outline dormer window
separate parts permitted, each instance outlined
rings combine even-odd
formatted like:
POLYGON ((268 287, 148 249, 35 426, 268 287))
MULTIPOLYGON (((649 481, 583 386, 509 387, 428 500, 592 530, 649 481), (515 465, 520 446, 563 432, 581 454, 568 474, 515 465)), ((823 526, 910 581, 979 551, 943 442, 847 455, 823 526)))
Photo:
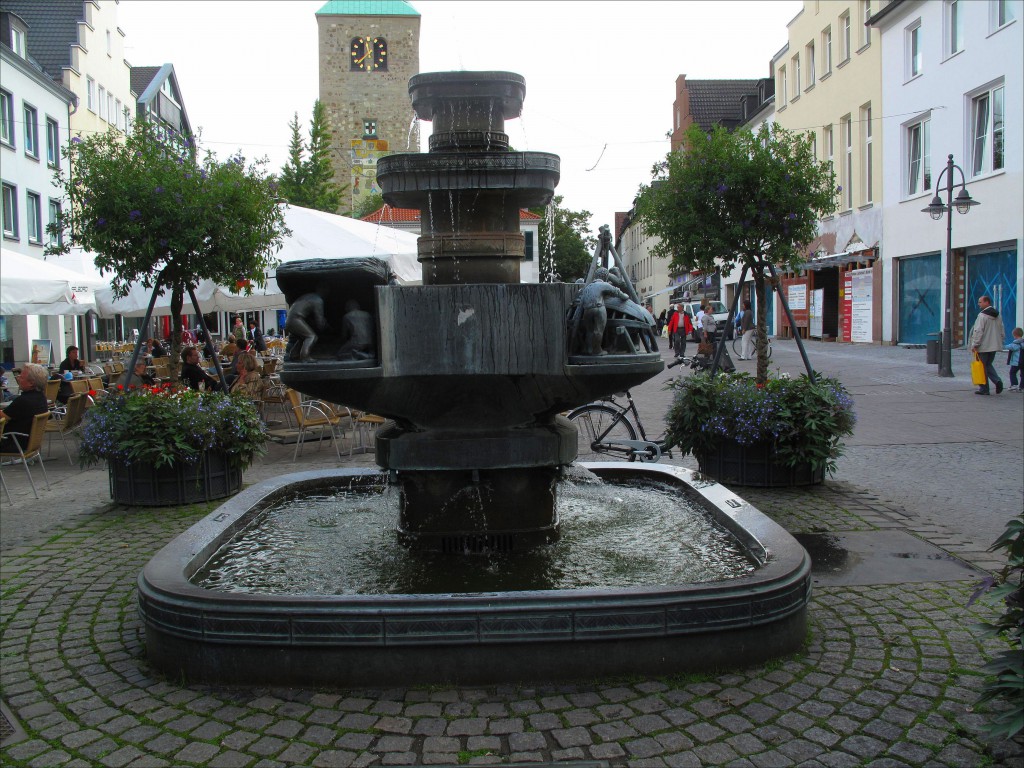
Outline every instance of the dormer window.
POLYGON ((24 31, 12 25, 11 30, 11 47, 15 54, 23 58, 27 57, 25 47, 26 36, 24 31))

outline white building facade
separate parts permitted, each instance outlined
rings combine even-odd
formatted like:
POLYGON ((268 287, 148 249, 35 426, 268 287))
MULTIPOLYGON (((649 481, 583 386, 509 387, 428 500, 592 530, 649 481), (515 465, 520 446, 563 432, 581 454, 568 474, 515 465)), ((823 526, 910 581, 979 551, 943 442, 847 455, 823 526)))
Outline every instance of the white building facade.
POLYGON ((923 210, 936 194, 946 203, 946 165, 949 154, 964 173, 954 170, 954 199, 963 180, 971 197, 980 203, 965 215, 952 212, 952 330, 954 347, 963 344, 977 314, 977 297, 988 293, 1003 317, 1008 340, 1012 327, 1024 325, 1024 261, 1021 256, 1024 222, 1024 4, 1021 0, 905 0, 884 4, 870 22, 881 34, 883 65, 882 89, 885 119, 881 126, 885 157, 882 255, 886 264, 882 306, 884 339, 889 343, 922 343, 942 328, 945 305, 946 254, 946 220, 934 221, 923 210))
MULTIPOLYGON (((0 44, 0 180, 2 187, 2 248, 42 259, 49 237, 45 227, 55 221, 60 210, 62 192, 54 183, 53 172, 67 162, 60 152, 69 140, 69 122, 77 103, 74 94, 53 81, 27 58, 25 44, 27 28, 12 14, 4 14, 6 38, 0 44)), ((31 338, 52 339, 55 352, 63 353, 63 347, 76 342, 74 317, 28 315, 0 317, 0 351, 2 362, 11 365, 28 359, 31 338)))

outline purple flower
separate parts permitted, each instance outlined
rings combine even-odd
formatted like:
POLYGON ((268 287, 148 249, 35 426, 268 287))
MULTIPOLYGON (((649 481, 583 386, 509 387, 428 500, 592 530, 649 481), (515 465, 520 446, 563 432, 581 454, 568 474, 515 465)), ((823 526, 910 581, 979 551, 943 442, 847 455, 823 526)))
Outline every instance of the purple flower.
POLYGON ((104 227, 106 223, 106 219, 103 217, 99 217, 97 220, 96 225, 99 227, 104 227))
POLYGON ((79 137, 75 137, 71 139, 71 143, 76 144, 77 144, 81 143, 82 139, 79 137))
POLYGON ((161 186, 157 186, 154 191, 158 194, 162 194, 164 190, 165 189, 161 186))
POLYGON ((142 217, 141 211, 136 209, 129 212, 128 216, 131 221, 136 221, 142 217))
POLYGON ((165 238, 161 238, 159 241, 160 246, 163 247, 167 247, 169 241, 165 238))

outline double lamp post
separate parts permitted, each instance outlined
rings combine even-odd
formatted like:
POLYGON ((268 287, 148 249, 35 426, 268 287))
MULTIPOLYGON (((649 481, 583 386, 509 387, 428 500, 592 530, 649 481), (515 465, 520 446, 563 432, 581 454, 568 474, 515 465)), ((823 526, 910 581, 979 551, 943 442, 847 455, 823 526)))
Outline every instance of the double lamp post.
POLYGON ((936 180, 936 190, 940 189, 944 176, 946 180, 946 203, 944 205, 937 191, 928 207, 921 210, 930 215, 932 219, 938 221, 945 215, 947 220, 946 231, 944 322, 942 330, 940 361, 938 375, 942 377, 953 377, 951 358, 952 337, 951 331, 952 287, 952 211, 954 207, 960 214, 967 214, 971 207, 981 204, 971 198, 966 189, 966 180, 962 169, 953 162, 953 155, 949 154, 945 168, 936 180), (954 169, 960 173, 960 191, 953 200, 954 169))

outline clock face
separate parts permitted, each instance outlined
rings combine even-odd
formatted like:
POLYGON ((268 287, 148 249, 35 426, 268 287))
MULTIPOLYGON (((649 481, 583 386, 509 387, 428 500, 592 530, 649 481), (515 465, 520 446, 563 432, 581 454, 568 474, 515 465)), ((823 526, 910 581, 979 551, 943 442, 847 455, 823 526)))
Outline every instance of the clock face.
POLYGON ((354 71, 360 71, 387 70, 387 44, 385 39, 374 37, 359 37, 353 39, 350 46, 350 68, 354 71))
POLYGON ((372 52, 367 44, 367 40, 360 37, 352 40, 350 47, 351 70, 367 70, 372 68, 372 52))

